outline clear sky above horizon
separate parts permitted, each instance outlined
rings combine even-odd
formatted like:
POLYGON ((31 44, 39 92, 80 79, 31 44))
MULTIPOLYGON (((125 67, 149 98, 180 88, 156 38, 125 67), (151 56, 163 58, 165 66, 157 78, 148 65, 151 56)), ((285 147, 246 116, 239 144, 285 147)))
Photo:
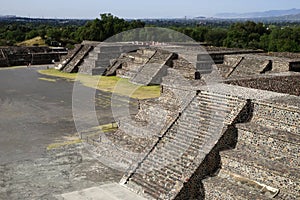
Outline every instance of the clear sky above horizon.
POLYGON ((125 1, 107 0, 49 0, 45 1, 37 0, 1 0, 0 15, 13 15, 31 17, 58 18, 78 18, 93 19, 99 16, 100 13, 111 13, 116 16, 123 18, 168 18, 181 17, 213 16, 218 13, 229 12, 240 13, 257 11, 276 10, 296 8, 300 8, 300 0, 217 0, 171 0, 149 0, 145 1, 139 0, 129 0, 125 1))

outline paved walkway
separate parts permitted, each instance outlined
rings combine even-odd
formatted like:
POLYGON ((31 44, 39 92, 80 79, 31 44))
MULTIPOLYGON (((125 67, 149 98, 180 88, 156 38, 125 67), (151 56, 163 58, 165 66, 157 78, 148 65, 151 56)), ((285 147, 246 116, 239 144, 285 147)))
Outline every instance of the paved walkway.
POLYGON ((94 187, 82 190, 64 194, 57 196, 58 200, 145 200, 145 198, 143 198, 136 194, 130 191, 124 187, 116 183, 111 183, 97 187, 94 187))

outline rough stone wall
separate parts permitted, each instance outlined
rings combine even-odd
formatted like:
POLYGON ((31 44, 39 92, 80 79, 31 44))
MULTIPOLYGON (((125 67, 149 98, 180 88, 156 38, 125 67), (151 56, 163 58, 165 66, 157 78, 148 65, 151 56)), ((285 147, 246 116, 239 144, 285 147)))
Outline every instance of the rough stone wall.
MULTIPOLYGON (((236 127, 237 131, 236 144, 232 150, 220 152, 222 166, 217 176, 203 180, 205 191, 205 199, 298 199, 300 190, 299 185, 299 151, 299 129, 300 125, 299 121, 300 111, 299 109, 300 101, 299 97, 265 91, 229 86, 233 88, 229 92, 233 95, 248 99, 249 106, 244 113, 247 117, 238 121, 236 127)), ((219 86, 218 90, 227 90, 219 86)))
POLYGON ((65 55, 66 53, 62 48, 62 51, 55 51, 52 49, 48 47, 5 47, 0 49, 0 57, 1 55, 0 62, 0 67, 26 65, 30 63, 33 64, 53 64, 53 60, 54 61, 56 62, 60 60, 60 56, 65 55))

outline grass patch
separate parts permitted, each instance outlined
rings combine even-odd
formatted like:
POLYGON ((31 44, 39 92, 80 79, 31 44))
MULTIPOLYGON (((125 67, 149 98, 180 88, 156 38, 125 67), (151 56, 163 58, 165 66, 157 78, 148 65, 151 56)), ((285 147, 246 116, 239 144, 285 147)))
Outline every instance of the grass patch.
POLYGON ((60 142, 56 143, 53 143, 47 146, 47 150, 49 150, 59 148, 65 146, 71 145, 73 144, 77 144, 82 142, 82 140, 78 138, 78 139, 67 141, 60 142))
POLYGON ((84 138, 88 137, 99 136, 99 133, 103 132, 104 133, 113 132, 117 130, 118 128, 117 124, 115 123, 111 123, 109 124, 102 125, 94 127, 93 127, 80 133, 79 135, 81 135, 78 137, 84 138))
POLYGON ((77 79, 85 86, 93 88, 104 91, 109 92, 131 97, 131 98, 142 99, 155 98, 160 96, 160 86, 141 86, 130 83, 127 79, 121 78, 114 76, 108 76, 110 77, 102 76, 93 76, 81 74, 65 73, 55 69, 48 69, 46 70, 39 70, 39 73, 46 75, 69 79, 73 80, 77 79))
POLYGON ((39 80, 41 80, 51 82, 56 82, 56 80, 55 79, 47 78, 39 78, 39 80))
POLYGON ((39 36, 36 37, 28 40, 22 41, 24 42, 17 43, 17 46, 35 46, 33 45, 42 46, 48 46, 45 44, 45 40, 44 40, 39 36))
POLYGON ((71 79, 75 80, 77 75, 77 74, 72 73, 68 73, 62 72, 53 68, 49 69, 43 70, 38 70, 39 73, 45 75, 57 77, 69 79, 71 79))

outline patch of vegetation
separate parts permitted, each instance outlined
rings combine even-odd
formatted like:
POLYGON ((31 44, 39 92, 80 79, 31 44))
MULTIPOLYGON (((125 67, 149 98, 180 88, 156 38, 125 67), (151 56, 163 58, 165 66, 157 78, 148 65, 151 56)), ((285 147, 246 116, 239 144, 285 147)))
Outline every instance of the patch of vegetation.
POLYGON ((160 86, 141 86, 130 83, 127 79, 121 78, 114 76, 108 76, 110 77, 102 76, 93 76, 81 74, 67 73, 61 72, 55 69, 48 69, 46 70, 39 70, 39 73, 45 75, 63 78, 80 81, 84 85, 88 87, 93 88, 107 92, 115 93, 120 95, 127 96, 138 99, 144 99, 155 98, 160 96, 160 86))
POLYGON ((31 39, 26 40, 22 42, 15 44, 18 46, 47 46, 44 39, 43 40, 40 36, 36 36, 38 37, 35 37, 31 39))
POLYGON ((71 145, 73 144, 77 144, 82 142, 82 140, 78 138, 78 139, 66 141, 55 143, 50 144, 47 146, 47 150, 49 150, 59 148, 65 146, 71 145))
MULTIPOLYGON (((103 41, 110 38, 112 36, 116 36, 119 41, 134 41, 140 39, 148 41, 160 41, 164 42, 173 41, 174 36, 170 35, 164 31, 161 33, 145 32, 145 29, 140 29, 134 33, 125 33, 121 36, 116 34, 129 30, 146 27, 163 27, 175 30, 188 36, 198 42, 204 42, 216 46, 234 47, 243 48, 262 49, 266 51, 283 52, 283 51, 294 52, 300 52, 300 45, 299 32, 300 28, 299 23, 272 23, 265 21, 264 23, 249 21, 228 21, 224 20, 218 21, 211 20, 203 21, 196 19, 189 22, 185 20, 147 20, 143 21, 137 20, 127 20, 119 18, 108 13, 101 14, 99 19, 81 21, 81 22, 69 20, 67 22, 57 21, 34 21, 0 21, 0 46, 19 45, 38 45, 63 46, 71 49, 76 43, 80 43, 84 40, 103 41)), ((181 37, 177 37, 179 41, 184 39, 181 37)))
POLYGON ((55 79, 45 78, 39 78, 39 80, 47 81, 52 82, 56 82, 56 80, 55 79))

